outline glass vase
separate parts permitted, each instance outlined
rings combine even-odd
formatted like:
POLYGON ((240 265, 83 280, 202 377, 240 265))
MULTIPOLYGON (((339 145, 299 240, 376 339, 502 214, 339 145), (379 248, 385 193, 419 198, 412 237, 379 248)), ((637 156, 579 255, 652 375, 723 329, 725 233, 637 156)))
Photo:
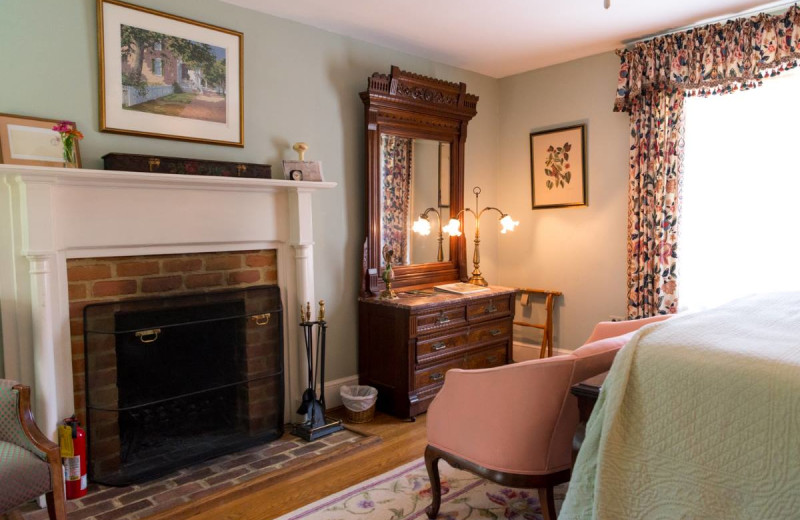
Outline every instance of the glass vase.
POLYGON ((65 146, 62 152, 64 164, 64 168, 79 168, 77 156, 77 149, 73 146, 69 148, 65 146))

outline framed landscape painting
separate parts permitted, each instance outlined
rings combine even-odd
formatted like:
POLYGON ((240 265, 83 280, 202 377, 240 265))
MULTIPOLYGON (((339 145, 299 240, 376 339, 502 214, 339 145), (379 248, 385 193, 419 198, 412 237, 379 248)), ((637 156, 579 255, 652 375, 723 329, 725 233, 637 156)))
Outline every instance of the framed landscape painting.
POLYGON ((530 133, 532 209, 587 205, 586 160, 586 147, 585 124, 530 133))
POLYGON ((244 147, 243 122, 243 37, 241 33, 114 0, 97 0, 101 107, 101 131, 244 147))

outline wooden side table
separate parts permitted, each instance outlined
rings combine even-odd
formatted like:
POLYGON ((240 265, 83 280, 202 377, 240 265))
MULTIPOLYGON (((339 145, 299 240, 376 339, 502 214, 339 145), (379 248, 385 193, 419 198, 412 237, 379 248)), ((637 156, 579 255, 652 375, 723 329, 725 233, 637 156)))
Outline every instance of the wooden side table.
POLYGON ((605 372, 572 386, 571 393, 577 397, 579 413, 579 423, 573 441, 573 448, 576 453, 585 439, 586 426, 598 398, 602 385, 609 372, 605 372))
POLYGON ((538 289, 524 288, 516 289, 521 296, 521 302, 523 306, 527 306, 529 295, 545 295, 546 321, 542 324, 535 324, 524 321, 514 321, 512 324, 526 327, 539 329, 543 331, 543 335, 540 352, 540 358, 551 357, 553 354, 553 338, 552 340, 553 326, 552 319, 554 298, 563 294, 559 291, 554 291, 538 289))

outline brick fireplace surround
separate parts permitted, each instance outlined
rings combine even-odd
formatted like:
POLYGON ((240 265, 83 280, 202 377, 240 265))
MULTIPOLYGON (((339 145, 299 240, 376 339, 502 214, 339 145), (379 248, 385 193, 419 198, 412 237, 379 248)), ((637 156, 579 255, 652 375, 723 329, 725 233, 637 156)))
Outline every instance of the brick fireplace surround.
POLYGON ((259 273, 260 281, 279 284, 284 307, 286 411, 295 409, 303 390, 305 355, 301 350, 296 324, 300 302, 314 301, 312 192, 335 187, 335 183, 195 176, 0 165, 0 308, 5 376, 32 385, 37 423, 53 439, 58 421, 72 414, 82 402, 81 349, 72 340, 80 337, 80 326, 73 318, 87 299, 135 296, 156 288, 177 294, 213 284, 218 288, 245 286, 259 273), (185 261, 181 276, 170 269, 185 261), (263 262, 263 267, 248 264, 263 262))
MULTIPOLYGON (((75 403, 75 412, 82 424, 87 425, 86 412, 83 308, 90 304, 115 301, 133 298, 145 298, 260 285, 271 285, 277 283, 276 250, 198 253, 175 255, 75 259, 67 259, 67 269, 73 380, 75 403)), ((117 371, 109 369, 112 378, 117 371)))

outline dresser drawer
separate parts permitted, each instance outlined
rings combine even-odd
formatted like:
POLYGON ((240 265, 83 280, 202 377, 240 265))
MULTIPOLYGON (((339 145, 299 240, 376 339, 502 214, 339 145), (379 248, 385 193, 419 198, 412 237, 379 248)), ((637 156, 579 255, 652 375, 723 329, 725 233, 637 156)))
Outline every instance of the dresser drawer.
POLYGON ((465 306, 457 306, 423 312, 419 314, 411 316, 411 325, 412 332, 416 335, 422 334, 466 324, 466 311, 465 306))
POLYGON ((506 364, 507 348, 506 344, 491 347, 468 355, 466 361, 466 368, 471 369, 489 368, 506 364))
POLYGON ((465 362, 463 358, 455 360, 415 372, 414 387, 416 389, 435 384, 442 384, 444 380, 445 374, 448 370, 456 368, 464 368, 465 362))
POLYGON ((424 362, 425 360, 448 354, 457 349, 468 344, 468 332, 465 328, 456 331, 418 338, 417 343, 416 354, 418 362, 424 362))
POLYGON ((510 337, 512 324, 511 319, 501 319, 493 322, 471 327, 469 334, 469 344, 476 344, 491 341, 497 341, 506 339, 510 337))
POLYGON ((487 320, 505 316, 510 314, 510 310, 511 301, 508 295, 500 297, 483 299, 467 305, 467 318, 470 322, 487 320))

